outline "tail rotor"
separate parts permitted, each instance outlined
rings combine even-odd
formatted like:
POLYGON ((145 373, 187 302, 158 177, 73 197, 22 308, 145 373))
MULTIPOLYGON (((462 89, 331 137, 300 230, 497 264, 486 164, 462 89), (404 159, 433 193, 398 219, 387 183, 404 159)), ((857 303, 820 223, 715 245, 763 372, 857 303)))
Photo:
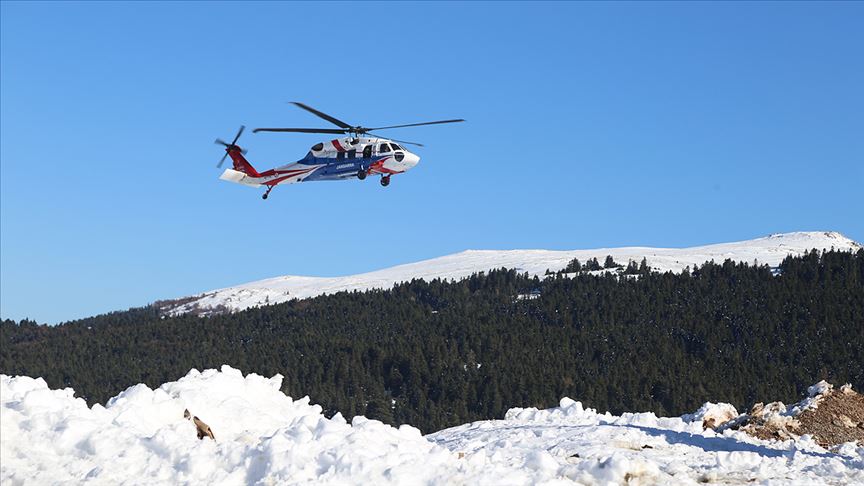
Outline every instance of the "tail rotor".
POLYGON ((236 149, 240 151, 241 154, 245 154, 247 151, 235 144, 243 132, 246 126, 241 126, 234 139, 230 144, 218 138, 215 141, 216 144, 226 146, 226 152, 225 154, 217 165, 217 168, 221 168, 226 158, 229 154, 232 149, 236 149))

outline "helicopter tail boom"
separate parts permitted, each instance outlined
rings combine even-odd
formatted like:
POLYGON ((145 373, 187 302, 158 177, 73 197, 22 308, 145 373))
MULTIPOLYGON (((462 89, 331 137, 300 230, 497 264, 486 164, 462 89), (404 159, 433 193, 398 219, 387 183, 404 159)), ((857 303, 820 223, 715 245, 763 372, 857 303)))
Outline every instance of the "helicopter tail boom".
POLYGON ((228 153, 233 162, 233 170, 255 178, 260 177, 260 175, 252 165, 245 158, 240 150, 230 150, 229 148, 228 153))
POLYGON ((226 169, 220 177, 220 179, 226 181, 240 184, 252 187, 259 187, 262 185, 253 178, 246 174, 242 172, 236 170, 230 169, 226 169))

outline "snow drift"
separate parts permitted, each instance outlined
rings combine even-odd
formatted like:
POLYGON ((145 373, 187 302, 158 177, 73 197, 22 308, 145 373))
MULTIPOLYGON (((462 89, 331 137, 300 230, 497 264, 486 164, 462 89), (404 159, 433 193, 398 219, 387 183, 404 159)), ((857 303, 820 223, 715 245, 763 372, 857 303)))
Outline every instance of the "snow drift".
POLYGON ((618 263, 626 265, 631 260, 639 264, 644 257, 653 270, 680 272, 685 269, 712 260, 719 263, 729 259, 740 262, 765 264, 775 267, 788 255, 800 255, 812 249, 858 250, 861 245, 837 232, 798 232, 773 235, 753 240, 680 249, 635 247, 564 251, 535 250, 483 251, 470 250, 442 257, 352 276, 330 277, 282 276, 203 293, 198 295, 159 303, 162 312, 169 315, 192 313, 203 315, 225 311, 237 311, 256 306, 268 305, 343 291, 392 288, 396 284, 414 279, 458 279, 467 277, 474 273, 504 267, 541 276, 548 270, 555 271, 562 270, 574 257, 583 262, 596 257, 601 263, 608 254, 618 263))
POLYGON ((281 375, 267 378, 223 366, 221 370, 191 371, 186 377, 153 390, 143 385, 132 386, 103 406, 88 407, 71 389, 50 390, 42 378, 0 376, 0 480, 4 484, 45 484, 88 481, 97 484, 298 484, 303 483, 344 484, 611 484, 697 483, 712 480, 793 484, 864 482, 864 448, 847 443, 830 453, 805 436, 793 442, 761 441, 742 432, 705 430, 699 413, 683 418, 659 418, 651 413, 614 415, 599 413, 565 397, 558 407, 547 410, 512 408, 503 420, 475 422, 424 436, 412 426, 393 427, 357 416, 348 424, 340 414, 328 420, 307 397, 296 401, 280 392, 281 375), (194 424, 182 417, 186 408, 206 422, 214 431, 216 440, 197 440, 194 424))
POLYGON ((409 426, 395 428, 357 416, 350 425, 339 415, 327 420, 319 406, 310 404, 308 398, 295 401, 280 392, 281 375, 269 379, 253 374, 244 377, 239 371, 223 365, 222 370, 192 371, 185 377, 154 390, 139 384, 126 390, 103 406, 88 409, 83 399, 73 397, 73 390, 49 390, 43 379, 2 376, 2 436, 0 446, 3 484, 32 483, 47 484, 68 481, 94 480, 104 484, 133 483, 255 484, 262 481, 299 483, 312 481, 372 484, 386 482, 403 483, 409 480, 434 480, 437 469, 420 467, 450 460, 450 453, 426 441, 417 429, 409 426), (197 440, 194 424, 182 417, 185 408, 212 426, 216 440, 197 440))

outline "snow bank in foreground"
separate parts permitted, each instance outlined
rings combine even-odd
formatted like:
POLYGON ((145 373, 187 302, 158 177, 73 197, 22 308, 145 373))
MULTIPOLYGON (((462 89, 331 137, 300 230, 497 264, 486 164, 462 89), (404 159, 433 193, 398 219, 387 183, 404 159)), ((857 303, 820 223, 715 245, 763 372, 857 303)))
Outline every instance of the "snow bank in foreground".
POLYGON ((191 371, 186 377, 153 390, 143 385, 131 387, 103 406, 88 407, 69 390, 50 390, 42 379, 0 376, 0 476, 2 484, 44 484, 91 481, 97 484, 292 484, 312 482, 330 484, 612 484, 694 483, 709 480, 791 483, 864 482, 864 449, 850 444, 831 454, 805 439, 794 442, 763 442, 738 432, 703 430, 701 421, 686 421, 681 418, 659 418, 650 413, 614 415, 597 413, 566 397, 553 410, 511 409, 504 419, 471 423, 423 437, 413 426, 392 427, 357 416, 350 425, 339 415, 329 420, 306 398, 295 401, 280 392, 281 375, 269 379, 223 366, 222 370, 191 371), (182 418, 186 408, 211 426, 217 440, 197 440, 193 423, 182 418))
POLYGON ((436 465, 451 460, 451 453, 426 441, 415 427, 403 426, 398 429, 357 416, 349 426, 340 415, 328 420, 317 405, 310 405, 308 398, 295 401, 280 392, 281 375, 268 379, 252 374, 245 377, 238 371, 225 365, 222 370, 192 371, 185 377, 153 391, 144 385, 133 386, 111 400, 106 407, 97 405, 89 410, 83 400, 74 398, 72 389, 50 391, 42 379, 2 376, 2 433, 0 443, 3 484, 28 483, 48 484, 62 481, 96 480, 100 483, 188 483, 253 484, 264 480, 295 483, 314 480, 336 483, 347 481, 366 484, 435 479, 436 465), (194 425, 182 416, 186 408, 211 426, 217 441, 197 440, 194 425))
POLYGON ((507 412, 504 420, 478 422, 449 429, 426 436, 434 442, 461 453, 469 460, 497 464, 521 464, 523 468, 545 468, 548 477, 585 484, 693 484, 705 482, 783 484, 834 484, 864 483, 864 448, 851 443, 845 445, 832 454, 805 437, 796 442, 761 441, 741 432, 729 431, 718 433, 711 429, 703 429, 704 415, 730 412, 724 404, 707 404, 697 413, 678 418, 660 418, 651 413, 599 414, 594 409, 585 409, 581 403, 564 397, 559 407, 546 410, 514 408, 507 412))

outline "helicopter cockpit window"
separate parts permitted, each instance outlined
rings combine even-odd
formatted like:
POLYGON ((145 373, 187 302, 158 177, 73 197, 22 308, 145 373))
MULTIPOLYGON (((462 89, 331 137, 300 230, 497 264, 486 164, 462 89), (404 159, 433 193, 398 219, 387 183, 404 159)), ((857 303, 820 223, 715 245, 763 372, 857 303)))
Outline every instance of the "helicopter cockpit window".
POLYGON ((379 152, 382 153, 389 152, 390 150, 389 145, 385 143, 380 145, 379 152))
POLYGON ((323 143, 318 143, 312 147, 311 150, 314 151, 321 151, 323 148, 323 143))
POLYGON ((398 145, 394 143, 391 143, 393 150, 404 150, 403 148, 398 145))

